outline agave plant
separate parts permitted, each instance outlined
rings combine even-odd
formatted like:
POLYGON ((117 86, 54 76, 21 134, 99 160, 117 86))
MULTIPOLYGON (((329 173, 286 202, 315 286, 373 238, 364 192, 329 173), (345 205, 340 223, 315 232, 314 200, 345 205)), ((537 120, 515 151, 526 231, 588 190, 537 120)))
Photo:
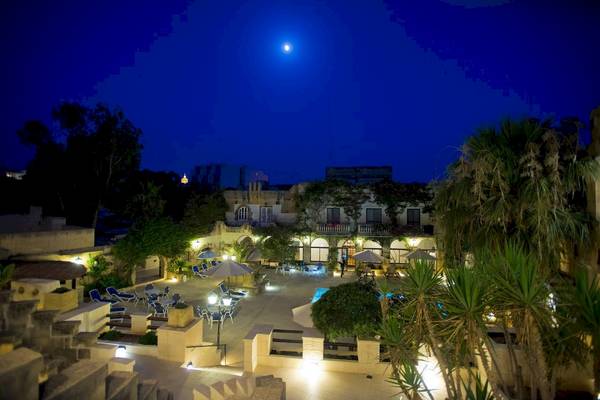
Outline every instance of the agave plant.
POLYGON ((387 380, 390 383, 399 388, 406 397, 411 400, 419 400, 424 399, 425 394, 430 400, 434 399, 424 380, 422 374, 414 364, 408 361, 403 361, 399 366, 391 378, 387 380))
POLYGON ((465 400, 493 400, 494 398, 493 394, 488 385, 488 381, 482 382, 480 375, 476 374, 474 379, 475 383, 475 387, 474 388, 469 385, 463 384, 465 392, 465 400))

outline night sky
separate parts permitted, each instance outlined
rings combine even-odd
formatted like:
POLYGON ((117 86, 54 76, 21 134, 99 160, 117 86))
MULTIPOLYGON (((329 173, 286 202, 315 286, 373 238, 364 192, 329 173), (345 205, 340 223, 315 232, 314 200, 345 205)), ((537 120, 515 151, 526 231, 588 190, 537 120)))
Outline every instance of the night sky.
POLYGON ((19 145, 15 132, 28 118, 49 121, 50 109, 61 100, 77 100, 92 104, 99 101, 122 107, 129 118, 144 131, 143 167, 188 172, 194 165, 211 162, 243 164, 265 171, 275 183, 322 178, 327 165, 393 165, 395 178, 405 181, 439 179, 465 138, 479 126, 493 124, 506 117, 539 116, 577 116, 588 122, 590 111, 600 104, 600 1, 496 1, 437 0, 393 1, 371 0, 291 1, 181 0, 11 1, 0 4, 0 132, 1 136, 0 163, 10 168, 24 168, 32 152, 19 145), (294 45, 292 54, 283 54, 281 47, 286 40, 294 45))

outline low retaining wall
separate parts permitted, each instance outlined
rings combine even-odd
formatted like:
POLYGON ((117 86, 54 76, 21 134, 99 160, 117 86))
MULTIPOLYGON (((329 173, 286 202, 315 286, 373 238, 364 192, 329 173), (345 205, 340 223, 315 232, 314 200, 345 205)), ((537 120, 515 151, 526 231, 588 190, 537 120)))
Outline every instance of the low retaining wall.
POLYGON ((313 329, 306 329, 302 336, 303 352, 302 357, 279 355, 270 355, 273 330, 273 325, 255 325, 244 338, 244 371, 253 374, 258 366, 290 368, 300 368, 310 364, 318 365, 321 370, 327 371, 379 375, 383 374, 390 364, 379 361, 379 342, 374 340, 367 340, 357 339, 357 345, 358 361, 324 359, 323 355, 324 351, 324 338, 319 332, 313 329))

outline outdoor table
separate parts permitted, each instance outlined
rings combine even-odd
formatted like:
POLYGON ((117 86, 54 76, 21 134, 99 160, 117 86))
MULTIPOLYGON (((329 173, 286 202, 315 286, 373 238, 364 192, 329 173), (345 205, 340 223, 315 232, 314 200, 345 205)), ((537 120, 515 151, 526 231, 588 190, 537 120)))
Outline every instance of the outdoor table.
POLYGON ((145 290, 145 294, 148 296, 158 296, 163 292, 159 289, 153 288, 155 289, 145 290))

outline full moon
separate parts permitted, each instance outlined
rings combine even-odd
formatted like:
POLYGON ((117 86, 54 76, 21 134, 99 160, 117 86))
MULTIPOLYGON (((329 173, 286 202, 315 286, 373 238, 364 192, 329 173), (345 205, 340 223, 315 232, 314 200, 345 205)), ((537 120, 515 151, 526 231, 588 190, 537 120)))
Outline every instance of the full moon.
POLYGON ((287 54, 291 53, 293 49, 292 43, 286 42, 282 44, 282 51, 287 54))

